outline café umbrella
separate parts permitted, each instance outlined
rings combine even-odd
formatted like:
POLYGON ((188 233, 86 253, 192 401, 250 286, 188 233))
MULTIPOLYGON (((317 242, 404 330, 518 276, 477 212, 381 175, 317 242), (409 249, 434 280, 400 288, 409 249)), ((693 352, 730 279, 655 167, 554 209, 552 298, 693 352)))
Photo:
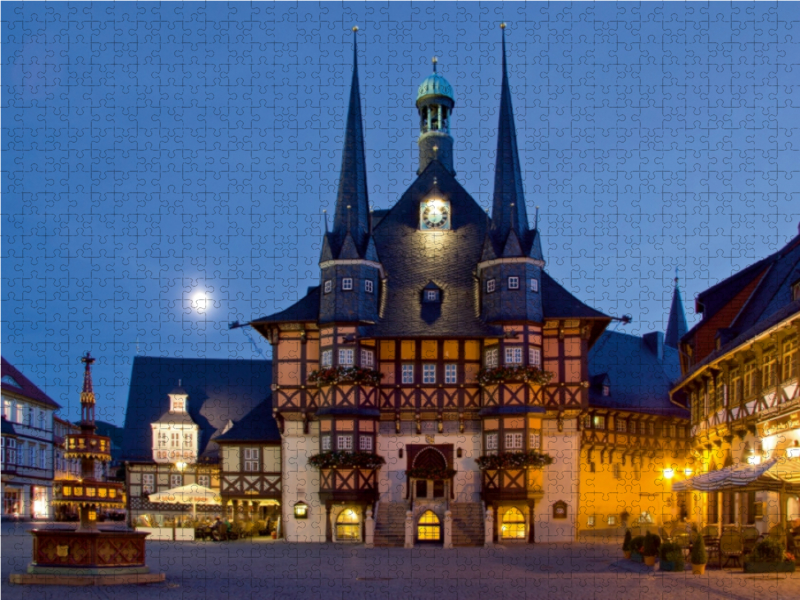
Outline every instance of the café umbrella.
POLYGON ((196 507, 198 504, 203 505, 221 505, 221 499, 220 494, 209 488, 196 484, 190 484, 155 493, 149 495, 150 502, 157 503, 180 504, 192 504, 192 516, 196 517, 196 507))

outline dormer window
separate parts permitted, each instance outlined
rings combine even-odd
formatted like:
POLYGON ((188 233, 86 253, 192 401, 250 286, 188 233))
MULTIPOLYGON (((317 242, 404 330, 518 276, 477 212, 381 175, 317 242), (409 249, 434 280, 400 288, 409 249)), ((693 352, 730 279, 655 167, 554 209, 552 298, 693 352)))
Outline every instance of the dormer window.
POLYGON ((508 289, 511 290, 515 290, 519 289, 519 277, 513 276, 512 276, 508 278, 508 289))
POLYGON ((605 396, 610 396, 610 386, 608 385, 603 385, 602 388, 602 395, 605 396))
POLYGON ((534 278, 530 278, 530 290, 535 293, 539 291, 539 283, 538 279, 534 278))
POLYGON ((441 290, 433 281, 429 281, 427 285, 422 289, 421 299, 423 303, 438 303, 442 301, 442 294, 441 290))
POLYGON ((348 277, 342 279, 342 289, 345 291, 351 291, 353 288, 353 279, 348 277))
POLYGON ((426 290, 424 296, 424 300, 427 302, 437 302, 439 297, 439 295, 438 290, 426 290))

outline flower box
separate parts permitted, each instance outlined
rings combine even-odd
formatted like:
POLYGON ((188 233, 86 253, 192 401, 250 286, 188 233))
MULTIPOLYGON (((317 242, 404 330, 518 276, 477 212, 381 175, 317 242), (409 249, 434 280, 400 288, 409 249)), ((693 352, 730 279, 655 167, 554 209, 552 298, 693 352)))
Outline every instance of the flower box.
POLYGON ((321 386, 345 383, 368 385, 378 385, 385 374, 378 371, 356 367, 335 367, 331 368, 311 371, 307 383, 321 386))
POLYGON ((385 464, 385 459, 381 456, 373 453, 365 452, 340 452, 328 451, 309 457, 308 464, 314 467, 322 469, 329 469, 333 468, 346 469, 360 468, 361 469, 377 469, 385 464))
POLYGON ((791 573, 795 572, 796 566, 793 562, 764 562, 744 561, 744 573, 791 573))
POLYGON ((548 383, 552 378, 553 374, 532 366, 521 366, 511 367, 502 366, 498 367, 481 369, 477 375, 477 379, 480 384, 485 385, 508 382, 522 382, 543 385, 548 383))
POLYGON ((507 452, 491 455, 484 455, 479 457, 475 460, 481 470, 495 470, 510 469, 533 468, 541 468, 552 463, 553 459, 547 454, 533 450, 526 452, 507 452))

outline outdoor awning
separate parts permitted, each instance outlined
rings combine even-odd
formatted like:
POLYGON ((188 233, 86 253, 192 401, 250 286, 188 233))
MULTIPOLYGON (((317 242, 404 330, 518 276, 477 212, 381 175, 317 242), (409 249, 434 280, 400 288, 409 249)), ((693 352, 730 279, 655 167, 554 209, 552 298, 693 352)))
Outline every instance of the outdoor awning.
POLYGON ((757 465, 743 464, 733 465, 722 469, 694 476, 685 480, 673 482, 671 491, 688 491, 692 490, 704 492, 719 491, 768 491, 800 493, 800 462, 796 459, 780 459, 774 458, 757 465))

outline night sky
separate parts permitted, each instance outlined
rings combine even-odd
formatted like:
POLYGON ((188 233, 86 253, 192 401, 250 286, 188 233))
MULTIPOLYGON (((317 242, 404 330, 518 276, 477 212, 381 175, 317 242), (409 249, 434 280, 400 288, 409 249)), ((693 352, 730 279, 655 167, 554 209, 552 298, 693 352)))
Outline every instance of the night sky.
POLYGON ((548 272, 584 302, 610 315, 634 317, 622 330, 636 334, 665 329, 676 266, 679 270, 689 324, 695 322, 692 297, 717 281, 780 248, 797 233, 800 220, 799 142, 800 6, 796 3, 633 4, 551 3, 194 4, 188 3, 2 3, 2 354, 63 406, 62 416, 78 419, 82 354, 89 350, 99 359, 94 368, 99 418, 122 424, 133 356, 269 357, 269 344, 227 326, 284 309, 317 283, 323 209, 333 213, 352 60, 352 25, 359 25, 359 64, 371 203, 378 209, 392 207, 416 176, 416 90, 437 55, 440 71, 454 87, 456 105, 453 117, 457 178, 481 205, 491 206, 500 86, 500 22, 507 22, 508 59, 529 216, 538 205, 548 272))

